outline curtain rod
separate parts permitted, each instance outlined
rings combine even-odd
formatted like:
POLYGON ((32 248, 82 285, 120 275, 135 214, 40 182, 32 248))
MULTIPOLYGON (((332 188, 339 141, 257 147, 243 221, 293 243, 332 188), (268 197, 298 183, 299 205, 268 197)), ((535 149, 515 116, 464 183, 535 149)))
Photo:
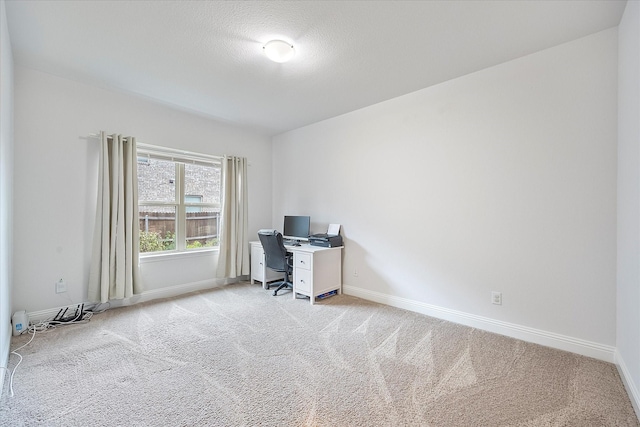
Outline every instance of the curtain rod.
MULTIPOLYGON (((225 156, 216 156, 208 154, 198 153, 185 150, 171 148, 149 144, 137 141, 137 146, 144 149, 170 152, 177 154, 185 155, 190 156, 205 157, 216 160, 222 160, 225 156)), ((87 138, 100 138, 100 134, 89 134, 87 138)), ((106 134, 107 138, 112 138, 112 135, 107 135, 106 134)))
MULTIPOLYGON (((91 133, 93 134, 88 134, 88 138, 86 139, 95 138, 100 138, 100 134, 95 134, 91 133)), ((149 144, 145 144, 140 141, 137 141, 138 144, 147 145, 149 144)), ((107 138, 112 138, 112 135, 107 135, 106 134, 107 138)), ((160 148, 162 148, 161 146, 160 148)))

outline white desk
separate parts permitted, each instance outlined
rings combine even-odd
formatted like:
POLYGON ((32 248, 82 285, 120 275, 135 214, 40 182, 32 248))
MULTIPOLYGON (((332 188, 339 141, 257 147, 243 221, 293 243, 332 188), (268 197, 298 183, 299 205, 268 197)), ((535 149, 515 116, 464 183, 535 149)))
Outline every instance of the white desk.
MULTIPOLYGON (((296 293, 310 297, 310 303, 314 304, 316 296, 335 290, 339 295, 342 290, 342 266, 341 262, 342 252, 342 247, 328 248, 303 244, 299 246, 291 246, 285 245, 287 251, 293 253, 293 298, 296 299, 296 293)), ((250 242, 251 264, 251 284, 261 280, 264 288, 269 281, 283 278, 282 273, 275 272, 266 267, 262 245, 259 241, 250 242)))

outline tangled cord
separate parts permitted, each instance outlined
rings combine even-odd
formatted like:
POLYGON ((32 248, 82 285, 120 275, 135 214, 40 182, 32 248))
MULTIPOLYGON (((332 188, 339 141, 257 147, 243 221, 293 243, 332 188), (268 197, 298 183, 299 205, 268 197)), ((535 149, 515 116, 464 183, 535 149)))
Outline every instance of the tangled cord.
POLYGON ((33 334, 29 341, 21 346, 10 352, 10 354, 16 355, 19 359, 18 363, 14 366, 13 370, 3 366, 1 368, 11 373, 10 378, 10 396, 14 398, 13 382, 15 373, 18 367, 21 363, 23 359, 22 355, 17 352, 27 346, 33 341, 37 332, 43 332, 61 326, 72 324, 88 323, 95 313, 101 313, 108 309, 109 305, 99 311, 98 308, 101 304, 97 304, 91 308, 85 311, 84 309, 79 307, 74 315, 65 318, 66 309, 63 314, 62 308, 53 319, 43 321, 29 325, 28 329, 23 332, 28 332, 33 334))
POLYGON ((19 361, 15 366, 12 371, 10 371, 7 367, 3 367, 7 372, 11 372, 10 378, 10 396, 12 397, 14 396, 13 383, 14 375, 18 367, 22 363, 23 358, 17 351, 25 347, 32 342, 35 337, 37 329, 34 326, 32 329, 31 325, 28 330, 33 332, 33 334, 29 341, 25 344, 10 352, 10 354, 13 354, 19 357, 19 361))

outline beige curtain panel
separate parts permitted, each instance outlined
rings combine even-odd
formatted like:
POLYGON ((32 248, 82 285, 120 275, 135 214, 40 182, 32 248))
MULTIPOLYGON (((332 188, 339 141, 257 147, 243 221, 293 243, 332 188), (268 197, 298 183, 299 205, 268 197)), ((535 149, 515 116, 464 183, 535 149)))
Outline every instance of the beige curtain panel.
POLYGON ((89 301, 105 303, 110 300, 127 298, 141 292, 138 263, 139 256, 139 224, 138 215, 136 142, 134 137, 124 137, 116 135, 107 136, 104 132, 100 132, 100 150, 97 206, 88 292, 89 301))
POLYGON ((247 183, 247 158, 227 156, 222 160, 222 191, 221 224, 219 247, 219 258, 217 272, 217 278, 233 278, 250 274, 248 238, 248 206, 247 183))

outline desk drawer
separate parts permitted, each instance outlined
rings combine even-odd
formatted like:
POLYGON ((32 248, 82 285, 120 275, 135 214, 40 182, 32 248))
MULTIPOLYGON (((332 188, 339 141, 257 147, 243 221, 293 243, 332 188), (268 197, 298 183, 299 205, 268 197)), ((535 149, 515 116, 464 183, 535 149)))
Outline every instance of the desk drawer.
POLYGON ((311 270, 311 255, 307 253, 295 253, 294 258, 294 267, 300 269, 311 270))
POLYGON ((311 292, 312 284, 312 280, 311 271, 307 269, 301 268, 296 268, 294 273, 295 279, 294 290, 297 292, 301 292, 309 294, 311 292))

